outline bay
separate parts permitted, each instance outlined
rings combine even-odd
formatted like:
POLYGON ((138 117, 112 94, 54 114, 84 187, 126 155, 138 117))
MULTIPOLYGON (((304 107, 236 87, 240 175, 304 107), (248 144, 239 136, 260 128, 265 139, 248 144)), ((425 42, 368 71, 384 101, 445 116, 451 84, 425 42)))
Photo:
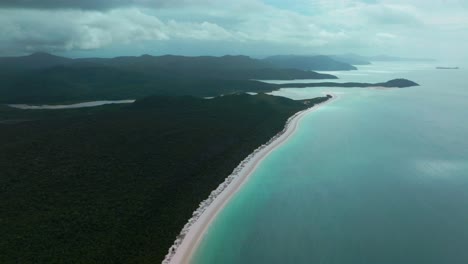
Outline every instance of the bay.
POLYGON ((436 70, 434 64, 408 63, 379 63, 361 67, 359 71, 334 73, 343 81, 378 82, 401 77, 418 82, 422 86, 403 89, 319 88, 285 89, 272 93, 296 99, 308 98, 331 92, 339 95, 339 99, 304 117, 296 133, 283 145, 270 154, 260 165, 244 186, 218 215, 204 237, 192 260, 193 264, 236 263, 319 263, 325 264, 352 263, 401 263, 468 263, 468 145, 468 106, 468 90, 465 83, 468 73, 466 69, 446 71, 436 70))

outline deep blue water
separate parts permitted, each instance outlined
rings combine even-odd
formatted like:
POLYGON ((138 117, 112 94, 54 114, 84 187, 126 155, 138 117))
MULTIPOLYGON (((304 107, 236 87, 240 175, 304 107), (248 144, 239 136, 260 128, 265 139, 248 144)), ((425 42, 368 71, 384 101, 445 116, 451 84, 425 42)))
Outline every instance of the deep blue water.
POLYGON ((339 94, 339 99, 306 116, 302 121, 298 130, 287 143, 276 150, 263 161, 247 183, 221 212, 209 229, 196 253, 192 262, 196 264, 264 263, 377 264, 391 264, 468 263, 468 70, 435 70, 435 65, 414 64, 381 63, 374 65, 361 67, 359 71, 337 73, 342 81, 380 82, 397 77, 404 77, 420 83, 421 87, 385 90, 329 88, 287 89, 274 93, 296 99, 313 97, 328 91, 339 94))

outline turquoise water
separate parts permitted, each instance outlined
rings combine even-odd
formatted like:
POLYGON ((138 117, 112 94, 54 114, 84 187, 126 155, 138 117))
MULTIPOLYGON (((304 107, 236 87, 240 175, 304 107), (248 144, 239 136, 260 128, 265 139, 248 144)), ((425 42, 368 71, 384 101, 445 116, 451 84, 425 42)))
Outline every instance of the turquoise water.
POLYGON ((420 83, 421 87, 414 88, 382 90, 327 88, 289 89, 275 93, 297 99, 312 97, 330 90, 340 95, 339 99, 306 116, 291 139, 266 158, 245 185, 221 212, 209 229, 193 259, 193 264, 282 263, 360 264, 364 263, 389 264, 468 263, 468 99, 467 70, 435 70, 434 65, 389 63, 362 67, 359 72, 339 73, 342 80, 374 82, 384 81, 396 77, 404 77, 420 83))

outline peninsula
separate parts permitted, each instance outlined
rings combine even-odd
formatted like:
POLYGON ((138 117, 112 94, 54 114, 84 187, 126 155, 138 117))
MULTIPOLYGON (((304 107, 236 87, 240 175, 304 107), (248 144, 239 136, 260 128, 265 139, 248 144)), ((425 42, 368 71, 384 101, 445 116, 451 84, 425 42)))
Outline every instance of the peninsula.
POLYGON ((160 263, 185 224, 202 201, 206 199, 245 158, 280 132, 290 117, 317 104, 329 100, 327 96, 299 101, 263 94, 254 95, 238 94, 219 97, 209 100, 188 96, 153 96, 140 99, 133 104, 109 105, 77 109, 49 110, 24 110, 0 107, 0 117, 8 120, 0 123, 0 156, 1 178, 0 207, 4 212, 0 229, 4 243, 0 243, 0 263, 22 262, 27 263, 91 263, 160 263))
POLYGON ((380 83, 367 83, 349 82, 345 83, 327 82, 303 83, 294 83, 278 84, 277 86, 280 88, 296 88, 317 87, 331 87, 354 88, 366 88, 373 87, 396 88, 404 88, 418 86, 420 85, 410 80, 404 79, 394 79, 389 81, 380 83))

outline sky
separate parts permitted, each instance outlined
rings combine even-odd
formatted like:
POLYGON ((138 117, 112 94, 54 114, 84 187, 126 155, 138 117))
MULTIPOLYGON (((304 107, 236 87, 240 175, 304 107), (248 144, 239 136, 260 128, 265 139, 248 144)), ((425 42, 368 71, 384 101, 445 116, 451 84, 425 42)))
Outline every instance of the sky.
POLYGON ((0 0, 0 56, 12 56, 41 51, 72 57, 106 57, 147 54, 208 55, 241 54, 253 56, 263 56, 279 54, 334 54, 355 53, 363 55, 375 55, 382 54, 409 57, 468 59, 468 0, 249 0, 15 0, 0 0))

